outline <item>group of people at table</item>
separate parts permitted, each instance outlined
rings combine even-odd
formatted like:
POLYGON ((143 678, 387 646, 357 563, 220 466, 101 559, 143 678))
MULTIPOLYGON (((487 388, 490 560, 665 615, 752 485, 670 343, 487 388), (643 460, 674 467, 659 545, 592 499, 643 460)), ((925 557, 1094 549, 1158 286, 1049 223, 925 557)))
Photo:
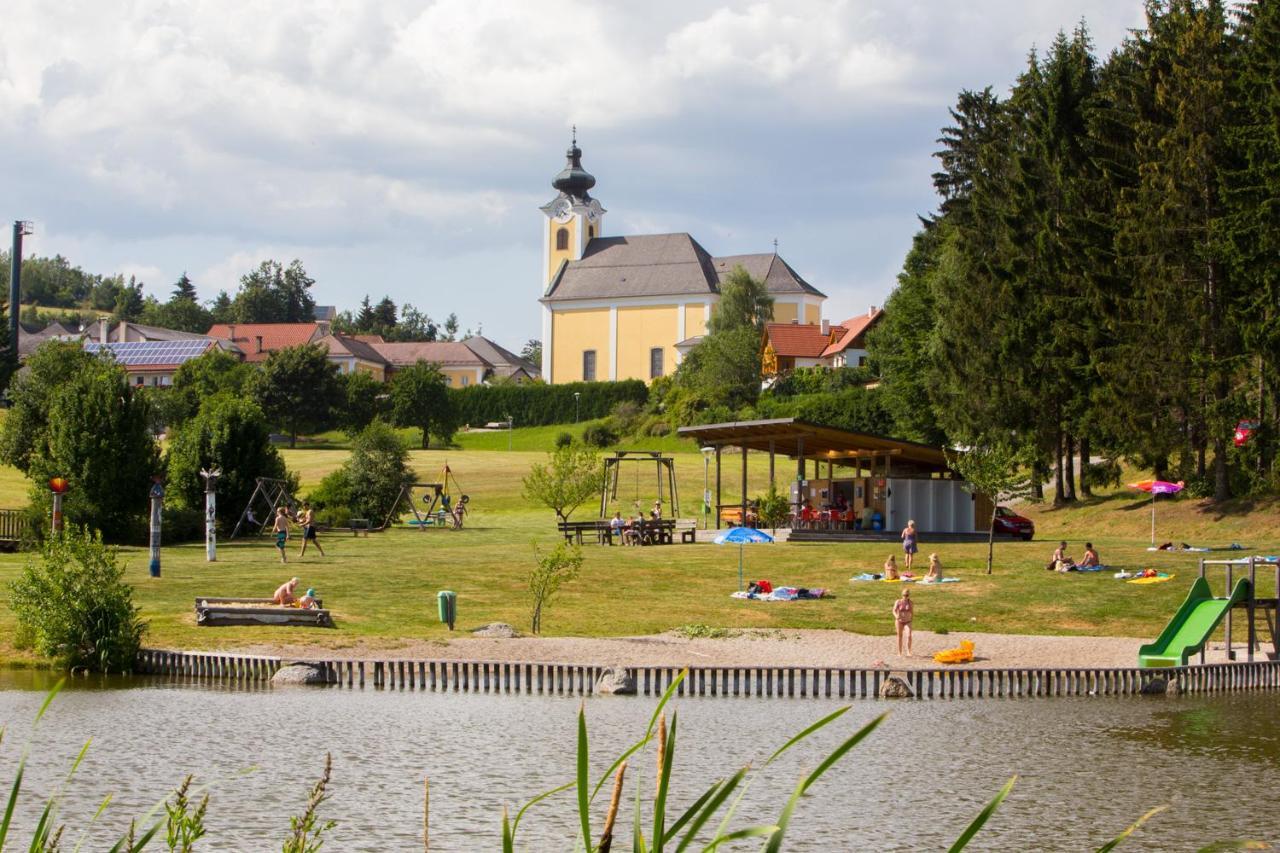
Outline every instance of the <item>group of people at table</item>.
POLYGON ((618 537, 622 545, 643 545, 651 535, 650 528, 662 519, 662 500, 656 500, 647 517, 642 513, 622 519, 620 511, 616 511, 609 523, 610 530, 612 535, 618 537))
POLYGON ((838 527, 853 528, 857 521, 856 512, 849 506, 844 494, 836 490, 829 504, 824 504, 823 509, 815 508, 810 500, 806 499, 797 513, 793 513, 793 526, 804 528, 827 527, 838 527))

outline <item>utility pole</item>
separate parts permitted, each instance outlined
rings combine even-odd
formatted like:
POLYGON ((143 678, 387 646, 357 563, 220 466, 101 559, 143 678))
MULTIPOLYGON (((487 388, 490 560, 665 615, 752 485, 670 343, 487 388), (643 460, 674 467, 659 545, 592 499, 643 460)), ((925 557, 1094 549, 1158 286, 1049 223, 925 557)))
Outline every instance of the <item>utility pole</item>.
POLYGON ((23 237, 33 233, 33 223, 23 220, 14 220, 13 227, 10 284, 10 290, 8 306, 9 316, 9 351, 8 355, 14 370, 18 367, 19 356, 18 343, 19 333, 20 295, 23 237))

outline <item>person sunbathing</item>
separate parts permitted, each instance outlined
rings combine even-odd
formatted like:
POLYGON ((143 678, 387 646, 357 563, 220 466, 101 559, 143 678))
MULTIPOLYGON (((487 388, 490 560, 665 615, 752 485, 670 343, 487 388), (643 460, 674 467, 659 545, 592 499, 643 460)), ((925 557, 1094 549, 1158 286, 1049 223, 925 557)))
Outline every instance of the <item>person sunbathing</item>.
POLYGON ((1055 550, 1049 563, 1047 564, 1046 569, 1052 571, 1067 572, 1076 570, 1076 564, 1074 560, 1066 554, 1067 542, 1061 541, 1059 547, 1055 550))
POLYGON ((1099 556, 1092 543, 1087 541, 1086 546, 1086 550, 1082 559, 1078 566, 1082 568, 1088 568, 1101 566, 1099 556))
POLYGON ((936 552, 929 555, 929 565, 928 572, 921 582, 926 583, 936 583, 941 582, 943 578, 940 560, 936 552))
POLYGON ((294 592, 299 583, 299 577, 294 577, 278 587, 274 594, 272 599, 273 603, 282 606, 289 606, 294 604, 297 600, 294 592))
POLYGON ((884 580, 899 580, 900 576, 896 561, 895 556, 891 554, 886 561, 884 565, 884 580))

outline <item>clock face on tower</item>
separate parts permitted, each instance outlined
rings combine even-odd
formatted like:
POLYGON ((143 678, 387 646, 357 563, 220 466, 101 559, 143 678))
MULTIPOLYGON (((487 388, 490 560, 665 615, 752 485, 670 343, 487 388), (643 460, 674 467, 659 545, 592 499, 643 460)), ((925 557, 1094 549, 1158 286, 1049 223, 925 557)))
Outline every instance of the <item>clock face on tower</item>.
POLYGON ((588 207, 587 216, 590 221, 596 221, 603 215, 604 210, 598 201, 593 199, 588 207))
POLYGON ((568 221, 572 213, 572 203, 567 199, 559 199, 553 207, 553 215, 556 220, 562 222, 568 221))

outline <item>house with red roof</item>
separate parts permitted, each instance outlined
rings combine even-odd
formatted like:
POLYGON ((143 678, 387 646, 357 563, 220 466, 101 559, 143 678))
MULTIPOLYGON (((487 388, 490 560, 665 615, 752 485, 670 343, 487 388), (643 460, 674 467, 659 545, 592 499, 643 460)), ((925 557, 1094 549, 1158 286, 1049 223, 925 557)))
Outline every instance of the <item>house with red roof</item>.
POLYGON ((244 354, 244 361, 253 363, 265 361, 269 354, 278 350, 318 341, 329 333, 329 325, 326 321, 303 323, 216 323, 207 331, 207 336, 229 341, 244 354))
POLYGON ((799 368, 812 367, 837 368, 863 366, 867 359, 866 334, 883 316, 883 310, 873 306, 866 314, 851 318, 838 325, 832 325, 825 321, 816 324, 786 323, 771 323, 766 325, 762 345, 762 375, 767 377, 780 375, 799 368))

